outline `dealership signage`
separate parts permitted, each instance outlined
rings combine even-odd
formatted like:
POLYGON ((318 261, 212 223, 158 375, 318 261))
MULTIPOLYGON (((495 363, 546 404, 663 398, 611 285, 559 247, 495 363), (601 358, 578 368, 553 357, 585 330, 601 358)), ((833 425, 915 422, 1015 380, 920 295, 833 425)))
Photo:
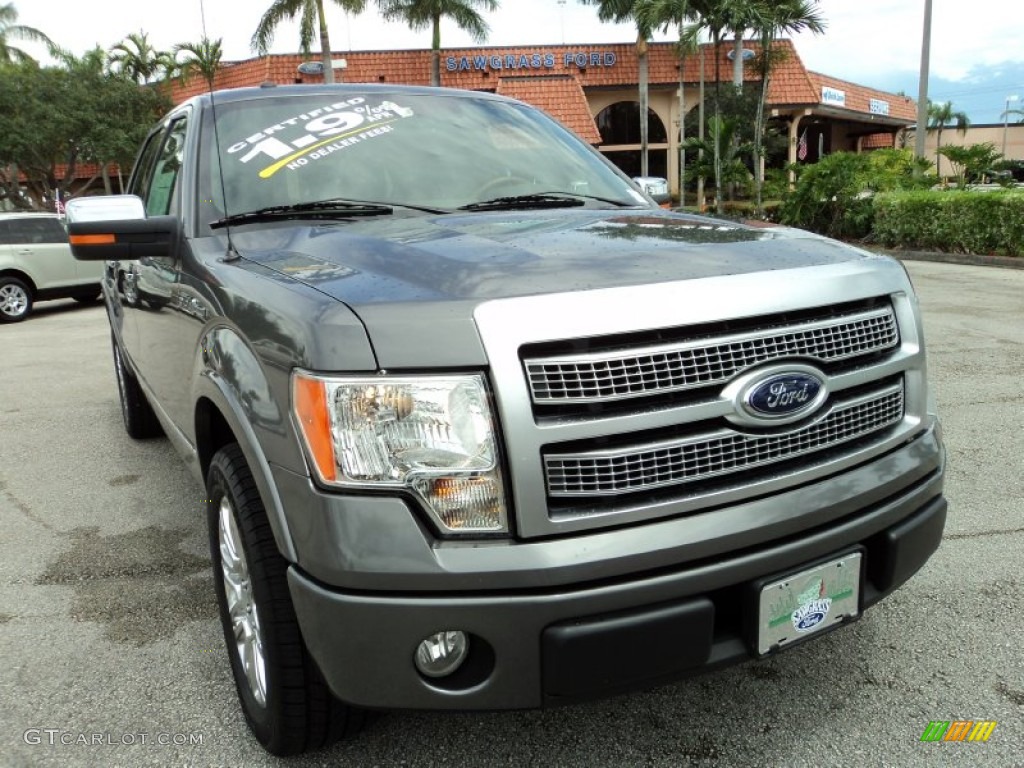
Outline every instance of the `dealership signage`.
POLYGON ((869 99, 869 113, 886 116, 890 114, 889 109, 889 102, 884 100, 874 99, 869 99))
POLYGON ((448 72, 479 71, 532 70, 552 70, 558 68, 570 68, 585 69, 589 67, 613 67, 617 60, 616 53, 609 51, 566 51, 562 53, 545 52, 495 55, 450 56, 445 59, 445 67, 448 72))
POLYGON ((823 104, 835 106, 845 107, 846 103, 845 98, 845 91, 830 87, 823 86, 821 99, 823 104))

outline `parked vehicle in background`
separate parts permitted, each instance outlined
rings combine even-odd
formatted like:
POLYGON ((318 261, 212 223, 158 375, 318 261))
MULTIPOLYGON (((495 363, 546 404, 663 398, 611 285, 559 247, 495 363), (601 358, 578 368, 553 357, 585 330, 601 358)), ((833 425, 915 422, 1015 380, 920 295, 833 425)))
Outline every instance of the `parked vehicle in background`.
POLYGON ((797 230, 758 228, 661 210, 605 158, 537 109, 493 94, 353 84, 261 88, 203 94, 177 107, 148 135, 123 198, 71 201, 67 220, 76 258, 110 261, 103 285, 125 428, 135 439, 165 433, 204 487, 211 555, 225 641, 242 709, 258 741, 277 755, 304 751, 359 730, 371 708, 514 709, 587 699, 773 654, 853 621, 919 570, 940 543, 946 513, 942 436, 928 388, 921 321, 912 285, 900 263, 797 230))
POLYGON ((672 201, 667 179, 660 177, 644 176, 632 177, 639 187, 656 202, 660 205, 664 205, 668 204, 672 201))
POLYGON ((99 297, 103 267, 102 263, 78 261, 72 255, 66 231, 61 218, 55 214, 26 212, 22 213, 0 213, 0 322, 15 322, 25 319, 30 313, 35 302, 48 299, 71 298, 81 301, 93 301, 99 297))

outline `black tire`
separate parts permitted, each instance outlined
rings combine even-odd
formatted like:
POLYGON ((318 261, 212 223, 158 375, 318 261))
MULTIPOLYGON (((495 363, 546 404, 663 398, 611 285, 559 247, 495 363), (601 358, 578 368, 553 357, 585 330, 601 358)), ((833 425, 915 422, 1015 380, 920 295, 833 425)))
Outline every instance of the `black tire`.
POLYGON ((14 277, 0 277, 0 322, 12 323, 22 321, 30 314, 33 304, 33 294, 31 289, 22 281, 14 277))
POLYGON ((111 338, 115 372, 119 393, 121 409, 125 428, 128 435, 134 439, 146 439, 161 436, 164 432, 135 375, 128 369, 116 339, 112 333, 111 338))
POLYGON ((213 456, 207 476, 209 535, 216 593, 228 655, 245 719, 259 743, 269 752, 282 756, 323 748, 340 738, 357 734, 368 721, 368 712, 342 704, 332 695, 305 646, 294 611, 286 579, 287 562, 279 552, 252 476, 238 444, 227 445, 213 456), (262 670, 262 674, 247 674, 243 655, 250 660, 249 668, 262 670), (233 584, 231 604, 228 597, 228 583, 233 584))

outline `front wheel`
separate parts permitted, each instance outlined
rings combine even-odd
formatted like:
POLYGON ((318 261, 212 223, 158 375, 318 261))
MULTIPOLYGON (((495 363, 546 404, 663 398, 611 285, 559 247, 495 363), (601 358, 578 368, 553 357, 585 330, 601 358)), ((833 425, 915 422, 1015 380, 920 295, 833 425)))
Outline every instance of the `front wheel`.
POLYGON ((224 636, 237 691, 247 723, 261 745, 271 753, 284 756, 324 747, 342 736, 355 735, 366 722, 366 712, 344 705, 333 697, 305 647, 291 601, 286 578, 287 563, 279 552, 251 473, 238 444, 227 445, 214 455, 207 476, 209 534, 215 586, 224 636))

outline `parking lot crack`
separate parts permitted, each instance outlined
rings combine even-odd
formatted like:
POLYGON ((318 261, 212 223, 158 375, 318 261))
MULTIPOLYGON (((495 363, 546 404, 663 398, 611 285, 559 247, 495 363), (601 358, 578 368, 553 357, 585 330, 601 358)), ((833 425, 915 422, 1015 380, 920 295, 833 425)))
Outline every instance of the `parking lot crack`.
POLYGON ((945 534, 943 538, 947 540, 953 540, 979 538, 1017 534, 1024 533, 1024 527, 986 531, 977 531, 958 533, 945 534))
POLYGON ((6 481, 0 479, 0 494, 8 500, 13 506, 27 518, 34 523, 49 531, 53 532, 54 528, 47 522, 32 510, 29 505, 13 494, 9 489, 6 481))

